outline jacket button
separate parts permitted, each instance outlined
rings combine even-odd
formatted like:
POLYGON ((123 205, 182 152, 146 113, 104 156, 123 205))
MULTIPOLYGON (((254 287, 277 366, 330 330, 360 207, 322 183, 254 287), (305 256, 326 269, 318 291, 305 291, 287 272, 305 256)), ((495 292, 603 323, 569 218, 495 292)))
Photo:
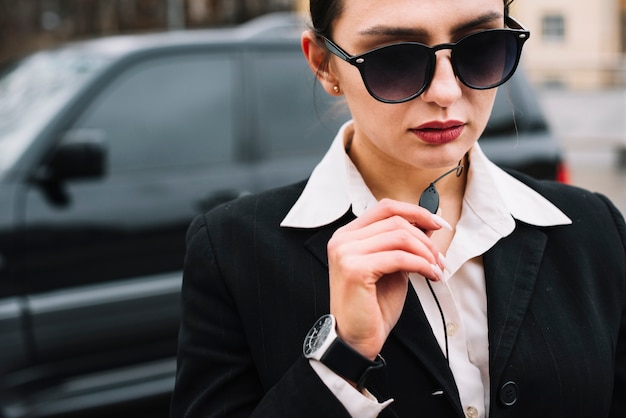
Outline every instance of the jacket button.
POLYGON ((517 400, 519 393, 519 389, 517 384, 512 381, 507 381, 500 389, 499 394, 499 398, 503 405, 507 406, 511 406, 515 404, 517 400))

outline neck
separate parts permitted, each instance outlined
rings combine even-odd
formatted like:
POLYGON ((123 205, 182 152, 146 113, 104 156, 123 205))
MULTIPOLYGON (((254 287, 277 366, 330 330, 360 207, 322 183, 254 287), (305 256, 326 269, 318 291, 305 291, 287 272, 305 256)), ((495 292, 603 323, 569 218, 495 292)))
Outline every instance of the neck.
POLYGON ((359 171, 365 182, 377 200, 387 198, 417 204, 423 191, 436 181, 436 188, 439 194, 442 207, 449 206, 449 203, 456 202, 460 205, 464 194, 467 175, 467 167, 468 163, 467 156, 463 156, 461 162, 457 161, 453 164, 435 168, 418 168, 399 161, 395 161, 384 155, 378 155, 372 159, 372 153, 376 153, 376 150, 363 149, 355 144, 350 144, 349 153, 351 159, 359 171), (460 164, 465 168, 458 175, 454 171, 460 164), (448 175, 444 175, 451 170, 454 170, 448 175))

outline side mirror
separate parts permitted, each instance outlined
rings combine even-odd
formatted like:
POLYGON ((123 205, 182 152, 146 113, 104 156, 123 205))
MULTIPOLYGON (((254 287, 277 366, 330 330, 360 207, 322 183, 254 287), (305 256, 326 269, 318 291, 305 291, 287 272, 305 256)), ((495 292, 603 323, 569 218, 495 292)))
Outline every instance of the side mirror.
POLYGON ((71 180, 84 180, 104 177, 106 173, 108 151, 103 132, 96 130, 75 130, 67 133, 42 168, 37 174, 34 180, 41 188, 50 203, 59 207, 67 206, 70 202, 70 197, 67 193, 64 182, 71 180))
POLYGON ((63 138, 46 165, 46 180, 61 181, 98 178, 102 177, 106 174, 107 156, 107 148, 103 132, 95 130, 78 130, 67 133, 63 138))

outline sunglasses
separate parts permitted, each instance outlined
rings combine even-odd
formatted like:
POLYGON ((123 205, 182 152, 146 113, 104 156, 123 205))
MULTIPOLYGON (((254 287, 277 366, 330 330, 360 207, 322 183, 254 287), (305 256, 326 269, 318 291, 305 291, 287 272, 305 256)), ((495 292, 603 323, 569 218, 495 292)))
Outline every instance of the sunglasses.
POLYGON ((402 103, 418 97, 431 83, 435 68, 437 50, 451 49, 451 61, 453 70, 457 78, 465 85, 473 89, 482 90, 494 88, 503 84, 512 76, 518 66, 523 45, 530 35, 529 31, 511 17, 507 17, 506 22, 508 28, 486 30, 465 36, 457 42, 436 45, 432 47, 416 42, 403 42, 379 47, 359 55, 352 56, 326 37, 322 37, 328 50, 343 60, 358 68, 369 94, 379 101, 386 103, 402 103))

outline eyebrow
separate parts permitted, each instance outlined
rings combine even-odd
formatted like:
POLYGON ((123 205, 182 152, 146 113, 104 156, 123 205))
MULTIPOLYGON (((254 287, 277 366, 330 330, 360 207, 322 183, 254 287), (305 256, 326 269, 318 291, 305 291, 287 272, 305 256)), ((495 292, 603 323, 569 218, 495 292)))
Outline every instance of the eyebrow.
POLYGON ((480 16, 468 22, 455 26, 452 31, 454 34, 467 31, 485 24, 493 22, 495 20, 503 19, 503 14, 495 11, 480 16))
MULTIPOLYGON (((420 28, 400 27, 396 27, 381 25, 376 25, 359 32, 358 35, 375 36, 380 36, 401 37, 406 36, 427 37, 428 33, 426 30, 420 28)), ((503 18, 503 14, 494 11, 480 16, 467 22, 464 22, 453 27, 452 34, 456 34, 468 31, 472 29, 495 20, 503 18)))

